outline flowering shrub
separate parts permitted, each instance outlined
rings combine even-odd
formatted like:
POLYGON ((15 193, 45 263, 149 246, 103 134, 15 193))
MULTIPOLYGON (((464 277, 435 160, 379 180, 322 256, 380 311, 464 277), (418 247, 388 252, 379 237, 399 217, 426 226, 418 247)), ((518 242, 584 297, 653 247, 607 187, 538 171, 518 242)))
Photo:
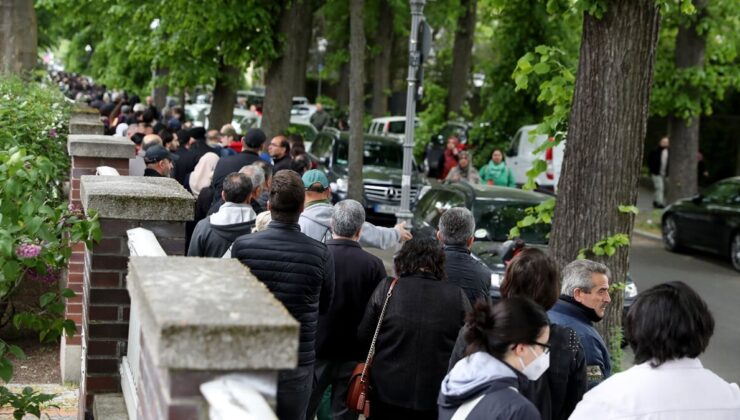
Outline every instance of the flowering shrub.
MULTIPOLYGON (((81 210, 67 206, 61 188, 69 173, 69 159, 66 153, 66 145, 70 107, 56 89, 10 78, 0 80, 0 315, 7 320, 13 312, 12 300, 14 293, 23 282, 30 281, 51 284, 57 281, 71 254, 71 243, 98 240, 100 233, 96 215, 84 215, 81 210)), ((75 295, 69 288, 43 294, 36 308, 13 316, 13 325, 17 328, 28 328, 37 332, 41 341, 56 341, 63 333, 72 334, 75 330, 74 322, 63 319, 64 299, 75 295)), ((19 358, 23 357, 22 349, 9 345, 0 338, 0 377, 6 382, 11 381, 13 365, 6 356, 10 353, 19 358)))

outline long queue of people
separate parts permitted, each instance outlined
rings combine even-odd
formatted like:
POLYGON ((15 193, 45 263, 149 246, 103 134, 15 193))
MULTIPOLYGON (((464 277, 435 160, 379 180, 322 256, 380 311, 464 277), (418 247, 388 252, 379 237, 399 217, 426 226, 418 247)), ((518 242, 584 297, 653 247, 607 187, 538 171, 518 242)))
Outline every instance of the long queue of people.
POLYGON ((705 351, 714 332, 714 320, 704 300, 686 284, 674 281, 642 291, 626 317, 625 334, 635 354, 635 365, 624 372, 612 375, 609 354, 593 324, 603 317, 609 300, 610 269, 597 261, 576 260, 560 271, 554 259, 539 249, 526 248, 509 262, 500 288, 501 300, 493 305, 489 296, 491 272, 470 254, 475 228, 473 214, 466 208, 450 208, 441 217, 436 238, 413 238, 403 224, 387 229, 366 222, 363 204, 349 199, 332 205, 331 184, 323 172, 286 163, 291 150, 300 149, 300 143, 287 136, 276 136, 268 142, 263 132, 253 128, 240 140, 226 127, 215 133, 196 128, 168 135, 156 135, 146 123, 129 125, 138 150, 129 169, 153 176, 172 176, 197 197, 197 214, 187 252, 189 256, 237 258, 270 290, 300 324, 297 368, 278 373, 277 416, 283 420, 344 419, 433 419, 740 419, 740 389, 702 366, 698 358, 705 351), (371 247, 394 251, 393 276, 388 277, 382 261, 362 248, 371 247))

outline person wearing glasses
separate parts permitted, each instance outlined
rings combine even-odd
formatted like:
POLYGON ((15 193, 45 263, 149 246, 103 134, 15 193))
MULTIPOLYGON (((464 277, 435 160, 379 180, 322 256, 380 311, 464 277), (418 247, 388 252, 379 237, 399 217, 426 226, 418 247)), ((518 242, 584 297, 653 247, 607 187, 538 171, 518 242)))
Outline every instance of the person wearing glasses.
POLYGON ((519 376, 523 375, 532 381, 538 380, 550 366, 549 340, 550 328, 547 313, 538 305, 526 297, 515 297, 503 300, 494 306, 480 299, 466 318, 467 330, 465 334, 469 355, 456 363, 443 381, 438 401, 439 409, 439 420, 459 419, 478 420, 488 419, 513 420, 540 420, 541 416, 535 405, 519 392, 519 376))
POLYGON ((603 339, 596 329, 593 324, 601 321, 605 315, 605 310, 610 302, 609 287, 611 273, 608 267, 600 263, 585 259, 572 261, 564 268, 561 295, 558 301, 548 313, 553 323, 571 328, 576 331, 585 351, 589 390, 611 375, 610 354, 603 339))

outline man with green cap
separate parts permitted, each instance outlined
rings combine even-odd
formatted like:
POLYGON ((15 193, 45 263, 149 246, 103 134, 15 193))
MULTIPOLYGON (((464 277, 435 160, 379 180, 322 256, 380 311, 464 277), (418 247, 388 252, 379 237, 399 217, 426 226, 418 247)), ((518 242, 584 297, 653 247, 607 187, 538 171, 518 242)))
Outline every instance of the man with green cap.
MULTIPOLYGON (((314 169, 306 172, 302 177, 303 183, 306 190, 304 210, 300 217, 299 222, 302 232, 314 239, 323 242, 332 238, 331 219, 334 213, 334 207, 331 202, 332 195, 329 181, 325 173, 319 170, 314 169)), ((380 227, 365 221, 359 241, 363 247, 371 247, 388 250, 398 250, 403 242, 411 239, 412 235, 405 227, 405 223, 399 223, 393 228, 380 227)))

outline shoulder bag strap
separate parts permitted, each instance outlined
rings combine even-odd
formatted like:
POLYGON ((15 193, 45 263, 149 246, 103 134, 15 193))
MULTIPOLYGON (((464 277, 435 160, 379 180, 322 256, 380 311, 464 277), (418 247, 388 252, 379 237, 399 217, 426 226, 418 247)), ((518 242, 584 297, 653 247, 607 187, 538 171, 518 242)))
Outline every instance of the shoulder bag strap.
POLYGON ((389 300, 392 294, 392 292, 398 280, 394 278, 392 281, 386 296, 378 321, 371 344, 365 364, 363 368, 362 377, 364 379, 371 361, 374 356, 375 351, 376 343, 389 300))
POLYGON ((465 420, 469 415, 472 411, 485 396, 485 393, 484 393, 474 399, 472 399, 459 406, 450 420, 465 420))

